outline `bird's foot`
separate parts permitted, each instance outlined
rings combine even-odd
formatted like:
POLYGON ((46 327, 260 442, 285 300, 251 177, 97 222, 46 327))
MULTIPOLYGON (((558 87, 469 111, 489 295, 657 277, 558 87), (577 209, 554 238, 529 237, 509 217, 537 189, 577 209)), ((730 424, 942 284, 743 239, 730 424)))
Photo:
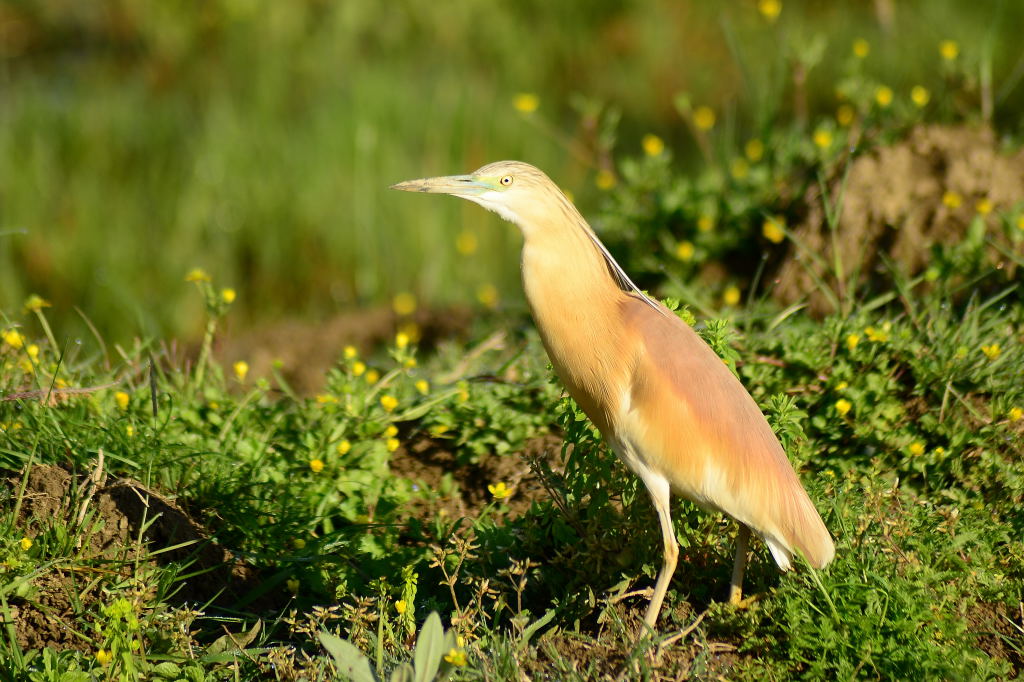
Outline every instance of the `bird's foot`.
POLYGON ((731 590, 730 594, 729 605, 739 610, 745 610, 760 600, 762 596, 760 593, 756 593, 743 598, 740 590, 731 590))
POLYGON ((730 586, 728 603, 733 606, 737 606, 742 600, 742 588, 734 584, 730 585, 730 586))

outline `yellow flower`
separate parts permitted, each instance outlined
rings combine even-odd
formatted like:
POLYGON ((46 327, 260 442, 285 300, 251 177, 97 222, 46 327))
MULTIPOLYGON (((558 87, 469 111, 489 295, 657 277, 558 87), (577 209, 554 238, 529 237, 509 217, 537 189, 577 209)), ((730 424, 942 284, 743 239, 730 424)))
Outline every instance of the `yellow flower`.
POLYGON ((114 659, 111 653, 103 649, 98 649, 95 655, 96 660, 101 666, 106 667, 114 659))
POLYGON ((211 277, 207 272, 201 268, 194 268, 186 274, 185 281, 190 282, 211 282, 211 277))
POLYGON ((993 210, 993 204, 991 200, 983 197, 976 202, 975 209, 979 215, 986 216, 993 210))
POLYGON ((513 100, 513 105, 516 111, 525 114, 530 114, 536 111, 539 107, 539 100, 538 96, 532 93, 517 93, 513 100))
POLYGON ((780 243, 784 240, 785 236, 783 228, 785 224, 784 220, 779 216, 765 220, 762 227, 762 235, 771 242, 776 244, 780 243))
POLYGON ((872 326, 866 327, 864 331, 869 341, 883 343, 889 340, 888 327, 887 323, 879 330, 872 326))
POLYGON ((455 242, 456 251, 460 254, 466 256, 471 255, 477 251, 478 247, 478 240, 476 235, 472 231, 464 230, 457 235, 455 242))
POLYGON ((821 149, 828 149, 833 144, 833 138, 832 134, 828 129, 822 128, 818 128, 813 135, 813 141, 815 145, 821 149))
POLYGON ((371 369, 366 372, 365 379, 367 383, 372 384, 376 383, 379 379, 379 372, 375 369, 371 369))
POLYGON ((836 392, 837 391, 841 391, 845 390, 849 386, 848 382, 844 381, 840 381, 835 387, 836 392))
POLYGON ((117 391, 114 395, 115 401, 119 409, 123 411, 127 409, 129 405, 130 397, 128 393, 123 391, 117 391))
POLYGON ((457 398, 458 402, 463 403, 468 402, 470 395, 468 389, 462 387, 457 394, 457 398))
POLYGON ((396 438, 390 438, 386 440, 386 445, 388 452, 395 452, 400 446, 400 441, 396 438))
POLYGON ((408 315, 414 312, 417 307, 417 302, 415 296, 408 292, 400 292, 394 296, 392 303, 393 309, 397 315, 408 315))
POLYGON ((291 578, 286 581, 286 586, 288 590, 294 594, 297 594, 300 588, 300 581, 297 579, 291 578))
POLYGON ((937 457, 941 459, 945 454, 946 452, 945 448, 941 446, 939 446, 934 449, 934 453, 937 457))
POLYGON ((488 490, 495 499, 498 500, 504 499, 510 496, 514 492, 513 489, 508 488, 504 482, 498 482, 495 484, 488 484, 488 490))
POLYGON ((53 305, 48 301, 36 294, 33 294, 28 297, 24 303, 24 308, 25 312, 37 312, 46 307, 50 307, 53 305))
POLYGON ((761 15, 772 24, 777 19, 781 12, 782 8, 782 4, 780 0, 759 0, 757 7, 761 15))
POLYGON ((308 462, 310 470, 314 473, 320 473, 324 468, 324 462, 319 459, 313 459, 308 462))
POLYGON ((492 309, 496 307, 499 299, 497 288, 492 284, 487 283, 480 286, 477 291, 476 295, 478 302, 488 308, 492 309))
POLYGON ((891 88, 883 85, 878 87, 875 92, 875 102, 882 108, 886 108, 890 106, 893 100, 893 92, 891 88))
POLYGON ((452 647, 444 657, 444 660, 450 664, 458 667, 462 667, 466 665, 467 661, 466 655, 464 650, 453 648, 452 647))
POLYGON ((689 261, 694 257, 695 247, 690 241, 680 241, 675 250, 675 257, 682 261, 689 261))
POLYGON ((710 107, 702 105, 694 110, 693 115, 693 122, 697 129, 703 131, 707 131, 714 127, 716 120, 716 116, 714 112, 710 107))
POLYGON ((867 57, 870 51, 870 46, 867 40, 858 37, 853 43, 852 49, 855 56, 860 59, 863 59, 867 57))
POLYGON ((249 371, 249 366, 247 362, 243 361, 238 361, 233 364, 233 369, 234 373, 238 380, 244 382, 247 375, 249 371))
POLYGON ((648 134, 643 136, 641 144, 645 154, 648 156, 658 156, 663 153, 665 146, 663 140, 659 137, 653 134, 648 134))
POLYGON ((29 537, 24 537, 19 541, 20 548, 24 551, 28 551, 33 546, 33 542, 29 537))
POLYGON ((306 545, 306 541, 302 538, 293 538, 292 543, 294 548, 299 550, 304 549, 306 545))
POLYGON ((408 335, 411 343, 416 344, 421 338, 421 330, 415 322, 408 321, 400 325, 398 329, 408 335))
POLYGON ((317 394, 315 398, 316 402, 321 405, 330 404, 336 404, 340 401, 336 396, 329 394, 317 394))
POLYGON ((836 119, 840 126, 846 127, 852 124, 855 117, 855 110, 850 104, 841 104, 836 111, 836 119))
POLYGON ((1024 215, 1022 215, 1017 217, 1016 221, 1016 225, 1018 229, 1024 231, 1024 215))
POLYGON ((940 42, 939 47, 939 51, 942 58, 947 61, 953 61, 959 56, 959 47, 956 41, 947 39, 940 42))
POLYGON ((595 183, 598 188, 602 190, 610 190, 617 184, 617 180, 614 174, 610 171, 606 169, 602 169, 598 171, 595 179, 595 183))
POLYGON ((128 424, 125 428, 125 432, 126 436, 130 438, 134 436, 135 432, 134 426, 128 424))
POLYGON ((919 441, 914 441, 916 442, 911 443, 908 449, 912 456, 919 456, 925 453, 925 445, 919 441))
POLYGON ((420 394, 425 395, 429 393, 430 388, 429 383, 425 380, 422 379, 415 382, 415 387, 420 394))
POLYGON ((232 288, 223 288, 221 291, 221 298, 225 303, 230 304, 234 302, 237 296, 236 291, 232 288))
POLYGON ((26 352, 32 361, 37 361, 39 356, 40 350, 39 346, 35 344, 29 344, 26 348, 26 352))
POLYGON ((852 333, 846 336, 846 343, 847 347, 850 351, 854 350, 857 346, 861 338, 859 334, 852 333))
POLYGON ((741 296, 741 292, 739 288, 735 286, 728 286, 723 293, 723 302, 729 306, 735 306, 740 302, 741 296))
POLYGON ((437 424, 429 428, 431 435, 435 436, 441 436, 449 430, 448 426, 444 424, 437 424))
POLYGON ((398 433, 398 428, 392 424, 387 427, 384 432, 385 437, 388 438, 396 436, 398 433))
POLYGON ((3 332, 2 335, 4 342, 16 349, 22 348, 24 344, 24 338, 16 329, 11 329, 3 332))
POLYGON ((930 92, 924 87, 920 85, 916 85, 911 90, 910 97, 915 106, 922 108, 926 106, 930 100, 930 92))
POLYGON ((355 359, 358 355, 358 351, 355 347, 351 345, 346 345, 343 351, 343 355, 345 359, 355 359))
POLYGON ((1024 409, 1018 406, 1013 406, 1008 411, 1008 416, 1011 421, 1017 421, 1021 420, 1024 415, 1024 409))
POLYGON ((404 615, 407 610, 407 604, 405 600, 397 600, 394 605, 396 612, 400 615, 404 615))
POLYGON ((746 156, 750 162, 755 163, 761 160, 764 154, 764 144, 757 138, 749 140, 745 145, 744 150, 746 156))
POLYGON ((351 449, 351 445, 350 441, 346 440, 341 440, 336 447, 336 451, 339 455, 343 456, 347 454, 351 449))
POLYGON ((749 174, 749 165, 745 159, 739 157, 732 159, 730 166, 730 175, 736 180, 744 180, 749 174))
POLYGON ((396 334, 395 339, 395 344, 396 348, 400 349, 404 349, 408 346, 410 341, 409 336, 405 333, 400 331, 396 334))
POLYGON ((380 404, 386 411, 391 412, 398 406, 399 402, 396 398, 390 395, 383 395, 380 399, 380 404))
POLYGON ((715 219, 711 216, 702 214, 702 215, 698 217, 697 223, 697 227, 700 232, 709 232, 713 230, 715 226, 715 219))
POLYGON ((417 367, 417 360, 413 357, 407 357, 403 362, 404 367, 411 369, 417 367))
POLYGON ((366 372, 367 366, 361 361, 356 361, 352 366, 352 371, 354 376, 360 376, 366 372))
POLYGON ((961 195, 956 192, 950 190, 945 192, 942 197, 942 201, 943 205, 951 209, 959 208, 962 204, 963 199, 962 199, 961 195))
POLYGON ((844 399, 840 399, 835 402, 834 407, 840 416, 844 416, 849 413, 852 408, 852 403, 848 400, 844 399))
POLYGON ((989 359, 994 361, 1000 357, 1002 351, 1000 344, 994 343, 996 344, 984 345, 981 346, 981 350, 989 359))

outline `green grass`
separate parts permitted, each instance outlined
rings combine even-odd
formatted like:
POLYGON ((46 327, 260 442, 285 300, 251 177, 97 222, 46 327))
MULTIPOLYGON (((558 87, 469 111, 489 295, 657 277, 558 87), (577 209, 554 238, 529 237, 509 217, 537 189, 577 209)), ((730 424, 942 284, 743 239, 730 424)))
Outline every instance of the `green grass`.
POLYGON ((837 560, 824 571, 779 574, 762 546, 756 548, 747 584, 758 600, 740 612, 722 605, 734 527, 684 502, 674 505, 683 555, 659 633, 688 632, 663 652, 635 639, 644 599, 612 600, 620 592, 650 584, 661 556, 655 518, 646 495, 554 383, 533 332, 465 366, 472 349, 451 348, 430 359, 394 345, 378 357, 342 359, 316 398, 294 398, 273 379, 240 379, 216 364, 188 369, 151 345, 129 349, 111 366, 98 357, 66 358, 27 330, 20 349, 9 335, 0 352, 6 394, 33 387, 38 394, 0 403, 0 461, 10 474, 0 536, 4 559, 2 601, 7 627, 0 649, 17 678, 76 679, 71 672, 215 679, 329 675, 333 665, 316 638, 322 629, 352 640, 383 671, 409 656, 412 634, 432 610, 463 639, 466 666, 452 668, 457 679, 512 679, 555 669, 563 679, 592 679, 630 665, 645 679, 680 673, 750 679, 944 678, 1003 679, 1020 670, 1024 641, 1018 609, 1024 594, 1021 532, 1024 477, 1021 459, 1024 354, 1013 338, 1022 326, 1022 307, 999 298, 956 304, 920 284, 903 292, 903 306, 815 320, 797 312, 776 323, 754 308, 705 329, 707 340, 738 358, 740 374, 784 441, 837 543, 837 560), (522 480, 516 497, 488 501, 485 487, 505 480, 452 478, 451 473, 503 460, 522 469, 528 441, 553 429, 576 447, 569 453, 554 450, 532 464, 545 485, 522 480), (395 471, 424 442, 449 452, 453 469, 432 487, 395 471), (55 606, 72 634, 50 649, 18 643, 26 612, 54 613, 55 606), (71 473, 69 488, 57 494, 38 483, 57 466, 71 473), (123 383, 83 395, 61 395, 56 385, 97 386, 118 379, 123 383), (148 358, 153 354, 158 412, 152 412, 148 358), (198 530, 170 532, 178 516, 193 519, 198 530), (131 510, 134 496, 151 496, 148 511, 131 510), (97 490, 78 484, 96 470, 101 476, 97 490), (453 512, 459 499, 470 502, 464 516, 453 512), (981 348, 1001 346, 994 360, 981 348), (116 497, 127 481, 134 492, 116 497))

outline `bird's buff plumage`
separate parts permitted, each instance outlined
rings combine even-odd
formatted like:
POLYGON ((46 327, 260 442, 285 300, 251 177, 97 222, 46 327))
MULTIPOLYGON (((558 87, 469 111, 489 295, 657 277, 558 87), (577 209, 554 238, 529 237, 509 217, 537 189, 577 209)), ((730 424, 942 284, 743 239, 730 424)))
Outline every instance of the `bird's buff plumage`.
POLYGON ((644 481, 656 509, 663 534, 664 560, 644 619, 653 628, 678 559, 678 547, 670 515, 670 490, 707 508, 720 510, 738 521, 740 529, 729 600, 739 602, 750 530, 763 538, 782 571, 790 569, 796 552, 815 568, 825 567, 835 555, 832 539, 758 406, 739 381, 699 336, 665 307, 643 294, 615 261, 570 201, 543 172, 523 162, 503 161, 487 165, 472 174, 415 180, 394 185, 395 189, 454 195, 477 203, 519 226, 524 236, 521 265, 525 293, 544 344, 559 378, 626 465, 644 481))

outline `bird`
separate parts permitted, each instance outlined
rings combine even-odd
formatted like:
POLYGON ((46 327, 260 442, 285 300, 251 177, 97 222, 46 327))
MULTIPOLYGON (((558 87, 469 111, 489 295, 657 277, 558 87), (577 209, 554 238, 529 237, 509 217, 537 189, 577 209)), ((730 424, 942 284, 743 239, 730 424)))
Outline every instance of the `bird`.
POLYGON ((635 286, 564 192, 540 169, 520 161, 498 161, 468 174, 408 180, 391 186, 395 190, 450 195, 474 202, 515 224, 522 233, 521 276, 526 299, 543 344, 558 377, 622 462, 643 481, 652 501, 662 533, 663 558, 643 620, 653 632, 678 561, 679 549, 669 505, 673 491, 707 510, 723 512, 739 524, 729 595, 730 604, 742 605, 742 587, 751 531, 763 539, 781 571, 791 570, 795 553, 816 569, 824 568, 834 557, 834 541, 757 403, 724 362, 685 321, 635 286))

